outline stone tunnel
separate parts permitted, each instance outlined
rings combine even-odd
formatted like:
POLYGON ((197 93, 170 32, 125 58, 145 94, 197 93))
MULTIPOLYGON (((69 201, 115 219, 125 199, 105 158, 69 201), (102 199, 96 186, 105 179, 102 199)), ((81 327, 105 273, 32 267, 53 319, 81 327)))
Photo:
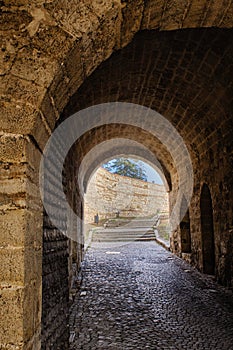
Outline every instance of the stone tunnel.
POLYGON ((14 3, 5 0, 1 2, 1 143, 1 222, 0 251, 1 256, 0 323, 0 349, 66 349, 69 336, 68 322, 69 312, 69 291, 73 272, 72 263, 79 269, 83 256, 83 192, 93 171, 112 154, 136 155, 142 159, 150 161, 160 169, 168 190, 171 212, 175 205, 182 182, 183 171, 188 166, 181 156, 180 143, 172 139, 171 129, 182 141, 192 168, 192 192, 188 205, 185 197, 180 198, 180 207, 189 205, 174 228, 171 238, 171 251, 182 258, 182 253, 189 254, 191 264, 203 273, 214 275, 217 281, 227 287, 233 287, 233 140, 232 91, 233 61, 233 4, 231 0, 198 0, 180 1, 128 0, 73 1, 61 0, 20 0, 14 3), (43 206, 40 190, 40 162, 48 140, 71 116, 79 118, 83 133, 75 134, 76 127, 62 130, 64 138, 57 138, 53 149, 55 160, 62 163, 62 193, 70 206, 66 207, 58 192, 59 181, 56 175, 56 163, 50 162, 47 181, 47 205, 56 216, 57 226, 43 206), (63 160, 61 155, 68 139, 74 137, 74 141, 63 160), (159 128, 156 116, 165 121, 159 128), (113 115, 112 120, 101 116, 108 113, 113 115), (189 234, 188 245, 182 236, 189 234), (120 105, 128 107, 118 113, 120 105))

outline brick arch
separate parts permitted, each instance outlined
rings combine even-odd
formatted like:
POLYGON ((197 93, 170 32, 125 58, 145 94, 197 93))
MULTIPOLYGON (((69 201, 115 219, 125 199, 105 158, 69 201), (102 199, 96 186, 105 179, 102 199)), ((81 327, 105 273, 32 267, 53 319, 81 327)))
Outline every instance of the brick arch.
POLYGON ((222 68, 231 63, 231 39, 233 35, 233 31, 213 29, 190 30, 159 33, 155 31, 138 33, 133 41, 124 49, 116 53, 99 67, 85 82, 71 99, 63 112, 63 119, 79 110, 100 103, 115 101, 125 101, 143 105, 156 110, 168 119, 177 129, 185 140, 188 147, 194 158, 196 157, 201 140, 206 140, 209 146, 215 142, 210 135, 216 132, 217 127, 222 134, 228 133, 228 127, 231 122, 231 109, 230 105, 231 93, 230 71, 222 68), (218 122, 221 114, 221 123, 218 122))
POLYGON ((171 190, 171 179, 166 177, 164 173, 163 169, 157 158, 150 150, 138 142, 130 140, 126 140, 121 137, 109 140, 110 141, 105 141, 92 148, 92 150, 85 155, 80 165, 79 170, 78 183, 79 181, 79 187, 83 193, 86 192, 87 187, 88 183, 93 175, 100 166, 105 163, 114 158, 123 157, 136 159, 144 161, 156 170, 162 180, 165 187, 167 191, 171 190))
MULTIPOLYGON (((67 155, 64 167, 64 175, 74 173, 76 180, 75 182, 71 181, 69 186, 65 181, 64 190, 68 201, 79 217, 80 217, 78 208, 75 209, 72 200, 74 192, 77 196, 77 201, 80 201, 80 194, 84 192, 79 190, 76 184, 79 184, 81 190, 83 185, 83 173, 82 164, 90 152, 95 151, 95 149, 103 143, 113 142, 121 137, 121 139, 125 141, 121 145, 126 155, 128 155, 127 142, 137 142, 143 150, 143 158, 147 158, 151 154, 158 163, 171 194, 170 198, 171 210, 172 211, 177 199, 176 197, 182 182, 180 176, 182 176, 180 172, 182 166, 179 162, 178 158, 182 151, 172 155, 167 148, 153 133, 153 129, 147 130, 148 126, 144 119, 144 128, 134 125, 135 124, 130 125, 125 122, 124 124, 118 123, 103 124, 100 126, 92 128, 82 135, 73 145, 67 155)), ((86 165, 84 172, 89 173, 92 164, 88 164, 88 169, 86 165)), ((139 112, 139 117, 143 117, 145 110, 140 108, 139 112)), ((131 113, 129 108, 135 107, 135 105, 129 104, 130 106, 127 105, 127 112, 131 113)), ((174 145, 178 147, 180 140, 176 140, 174 145)), ((103 104, 101 107, 103 111, 107 108, 103 104)), ((85 120, 88 126, 88 117, 86 116, 85 120)), ((99 165, 101 161, 101 157, 97 159, 99 165)), ((166 130, 164 130, 164 135, 168 135, 166 130)), ((88 109, 81 112, 83 113, 87 113, 88 109)), ((111 151, 111 149, 107 147, 107 152, 111 151)), ((75 114, 72 118, 78 118, 75 114)), ((73 128, 72 132, 74 132, 75 128, 73 124, 73 128)), ((116 146, 113 151, 114 153, 116 150, 116 146)), ((56 192, 53 193, 56 197, 56 192)), ((57 147, 62 147, 62 143, 60 146, 57 147)))
POLYGON ((75 1, 63 14, 63 10, 66 6, 66 2, 56 1, 46 6, 46 9, 52 17, 59 21, 60 26, 64 31, 73 35, 76 39, 69 52, 67 51, 66 58, 62 64, 61 70, 55 77, 42 104, 52 103, 58 113, 62 111, 65 106, 67 101, 90 74, 104 61, 113 53, 129 44, 137 32, 141 30, 174 30, 188 28, 214 27, 221 28, 231 28, 231 1, 220 3, 216 0, 209 4, 204 2, 198 5, 191 3, 193 2, 179 4, 179 9, 177 9, 177 4, 165 1, 156 4, 152 1, 144 1, 138 0, 135 2, 131 2, 120 5, 116 3, 104 2, 99 5, 95 4, 91 4, 79 6, 78 10, 74 9, 75 1), (82 22, 82 16, 85 16, 85 21, 82 22), (90 13, 90 18, 86 19, 90 13))
POLYGON ((176 182, 178 176, 174 164, 174 160, 171 155, 167 150, 165 146, 155 136, 151 134, 147 131, 135 126, 124 124, 107 124, 109 125, 104 125, 95 129, 92 129, 82 136, 74 146, 75 152, 79 155, 79 159, 76 163, 77 171, 79 168, 79 164, 81 164, 85 156, 97 145, 110 140, 114 141, 116 139, 120 137, 126 140, 125 145, 125 152, 127 152, 127 141, 136 141, 146 150, 151 153, 157 158, 166 179, 170 188, 178 186, 176 182))
MULTIPOLYGON (((231 86, 232 52, 231 44, 233 34, 232 29, 206 28, 167 32, 147 31, 138 33, 128 46, 112 55, 108 60, 102 63, 96 71, 87 78, 85 82, 70 99, 62 114, 62 120, 78 110, 100 103, 116 101, 134 102, 149 107, 158 111, 168 119, 177 129, 184 139, 192 157, 195 175, 195 187, 199 186, 201 179, 212 182, 212 187, 216 189, 212 197, 215 203, 222 202, 226 209, 231 201, 229 194, 232 190, 231 166, 232 132, 233 127, 231 106, 232 96, 231 86), (219 195, 217 182, 225 184, 224 191, 219 195)), ((221 236, 228 242, 230 233, 228 225, 217 222, 216 239, 219 251, 221 251, 221 236)), ((193 256, 193 261, 197 266, 201 266, 199 239, 196 234, 192 232, 193 245, 197 250, 193 256)), ((216 272, 220 277, 228 268, 219 261, 217 256, 216 272)), ((232 214, 219 208, 219 217, 232 221, 232 214)), ((173 251, 179 243, 179 237, 175 237, 173 251)), ((190 216, 193 221, 192 209, 195 213, 194 205, 190 210, 190 216)), ((199 201, 199 193, 194 201, 199 201)))

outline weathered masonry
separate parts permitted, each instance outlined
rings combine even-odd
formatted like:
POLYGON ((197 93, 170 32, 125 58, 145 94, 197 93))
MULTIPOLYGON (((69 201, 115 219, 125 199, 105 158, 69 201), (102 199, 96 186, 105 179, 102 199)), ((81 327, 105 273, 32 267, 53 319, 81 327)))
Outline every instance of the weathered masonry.
MULTIPOLYGON (((65 231, 78 238, 78 243, 67 238, 53 225, 43 208, 39 190, 39 170, 41 155, 53 130, 71 115, 88 107, 109 102, 126 102, 150 108, 159 113, 174 126, 184 141, 191 158, 194 177, 193 195, 187 213, 171 238, 171 249, 180 256, 187 253, 192 264, 205 273, 214 274, 219 282, 229 286, 233 286, 233 140, 232 91, 233 59, 233 0, 155 1, 151 0, 117 1, 20 0, 14 3, 5 0, 1 2, 1 111, 1 168, 0 305, 0 349, 67 349, 69 331, 67 327, 69 292, 72 275, 71 264, 76 262, 78 268, 83 254, 82 227, 76 221, 72 211, 61 210, 58 199, 50 203, 56 212, 65 231)), ((71 149, 64 164, 63 188, 68 200, 81 219, 83 215, 83 198, 77 185, 77 174, 82 160, 98 145, 119 138, 139 143, 158 159, 169 187, 171 209, 178 191, 178 173, 172 157, 157 137, 137 126, 112 123, 96 127, 82 135, 71 149)), ((51 166, 51 189, 55 192, 57 179, 51 166)), ((104 150, 97 159, 100 165, 105 156, 104 150)), ((62 139, 54 152, 58 152, 62 147, 62 139)))
POLYGON ((113 174, 103 168, 99 168, 90 180, 84 201, 84 210, 85 222, 92 224, 97 211, 101 219, 116 217, 117 212, 121 217, 134 217, 153 216, 159 212, 163 212, 167 213, 169 208, 168 201, 168 195, 165 186, 151 183, 118 175, 119 174, 113 174))

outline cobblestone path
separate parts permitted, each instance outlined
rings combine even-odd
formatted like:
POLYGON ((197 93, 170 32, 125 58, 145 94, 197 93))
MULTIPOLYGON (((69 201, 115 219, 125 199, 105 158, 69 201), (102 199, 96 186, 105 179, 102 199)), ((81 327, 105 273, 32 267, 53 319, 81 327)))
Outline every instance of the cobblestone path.
POLYGON ((94 243, 86 255, 83 268, 83 281, 79 292, 71 309, 71 341, 70 348, 87 350, 98 349, 130 350, 141 349, 161 350, 165 349, 210 350, 218 349, 233 350, 233 300, 232 293, 214 283, 210 277, 203 276, 180 259, 172 255, 154 242, 135 242, 118 246, 101 243, 94 243))

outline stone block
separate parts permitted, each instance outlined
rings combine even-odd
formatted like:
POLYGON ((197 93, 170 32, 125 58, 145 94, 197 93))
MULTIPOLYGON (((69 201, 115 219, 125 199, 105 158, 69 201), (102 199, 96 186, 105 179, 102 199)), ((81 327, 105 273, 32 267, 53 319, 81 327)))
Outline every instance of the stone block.
MULTIPOLYGON (((37 49, 41 57, 42 52, 45 57, 52 59, 58 60, 63 59, 73 46, 74 41, 74 37, 70 33, 66 31, 61 27, 57 26, 50 16, 50 19, 54 22, 49 25, 47 23, 41 23, 39 28, 34 33, 31 37, 32 45, 37 49)), ((45 16, 49 16, 48 12, 42 6, 36 14, 34 10, 33 12, 34 18, 39 15, 39 11, 44 12, 45 16)), ((46 3, 45 6, 46 8, 46 3)))
POLYGON ((8 74, 8 75, 0 77, 0 81, 1 87, 3 90, 2 94, 16 100, 25 101, 29 102, 31 105, 36 106, 40 106, 41 103, 44 96, 46 92, 46 90, 44 87, 40 86, 35 83, 34 82, 22 79, 11 74, 8 74))
POLYGON ((1 107, 1 126, 3 131, 7 133, 11 132, 17 134, 30 134, 33 128, 35 120, 35 115, 38 115, 38 113, 32 105, 25 105, 25 102, 11 100, 9 97, 2 99, 0 107, 1 107))
POLYGON ((24 248, 22 247, 14 247, 9 248, 2 248, 0 251, 0 259, 1 263, 0 268, 0 279, 3 283, 10 284, 18 284, 16 283, 23 285, 25 277, 25 273, 24 248))
POLYGON ((38 283, 30 284, 24 287, 12 286, 2 286, 0 289, 0 347, 2 349, 40 349, 40 333, 41 311, 41 301, 42 297, 41 292, 41 279, 38 283))
POLYGON ((125 2, 122 9, 122 15, 123 19, 121 29, 121 46, 123 47, 127 45, 133 38, 135 34, 136 33, 137 33, 141 26, 142 16, 143 16, 144 2, 143 0, 132 0, 125 2))
POLYGON ((25 339, 29 339, 33 338, 33 337, 41 323, 41 318, 42 296, 42 277, 40 274, 40 277, 36 282, 34 281, 30 283, 25 287, 24 306, 24 337, 25 339))
POLYGON ((25 209, 19 209, 15 210, 10 210, 0 213, 0 225, 1 229, 0 236, 0 247, 3 248, 10 247, 31 246, 35 245, 36 246, 41 247, 42 243, 42 212, 38 211, 33 211, 25 209))
POLYGON ((142 29, 155 29, 159 28, 162 15, 162 11, 164 3, 164 0, 150 0, 146 2, 143 14, 142 24, 141 25, 142 29))
POLYGON ((71 34, 75 38, 80 38, 84 33, 86 34, 90 32, 94 33, 97 29, 99 22, 97 17, 90 7, 85 2, 79 3, 75 0, 60 0, 56 1, 50 2, 45 5, 46 11, 54 18, 61 23, 66 32, 71 34))
POLYGON ((42 272, 41 268, 42 262, 42 248, 36 243, 31 247, 1 247, 0 254, 1 265, 0 268, 0 280, 4 283, 11 284, 19 284, 23 285, 26 281, 36 280, 40 276, 42 272))
POLYGON ((3 181, 0 181, 1 187, 0 196, 1 200, 1 204, 0 209, 4 211, 8 209, 25 208, 29 208, 32 210, 40 210, 41 204, 39 188, 37 184, 33 184, 29 179, 25 178, 17 178, 15 179, 7 179, 3 181))
POLYGON ((8 134, 2 134, 0 137, 1 144, 0 153, 0 160, 3 162, 11 162, 9 163, 15 162, 17 163, 22 162, 26 162, 26 145, 29 141, 30 140, 26 137, 22 135, 8 134))
POLYGON ((23 349, 23 338, 24 334, 23 317, 23 306, 24 292, 24 288, 19 286, 11 286, 7 287, 1 286, 0 289, 0 349, 23 349))
POLYGON ((18 53, 17 59, 14 63, 11 70, 12 74, 22 79, 34 81, 37 84, 44 87, 48 87, 52 80, 58 67, 58 63, 57 63, 55 58, 50 57, 44 54, 37 49, 29 46, 21 49, 18 53))
MULTIPOLYGON (((17 51, 14 46, 10 40, 10 38, 5 34, 6 35, 1 34, 0 37, 1 44, 0 57, 1 64, 0 73, 2 75, 7 75, 10 70, 17 54, 17 51)), ((3 25, 4 21, 4 19, 2 22, 3 25)))
MULTIPOLYGON (((16 134, 2 133, 0 136, 0 160, 4 163, 8 163, 2 166, 0 177, 3 178, 7 178, 7 172, 9 177, 9 178, 18 177, 23 175, 29 177, 38 184, 38 175, 36 176, 34 175, 38 174, 38 170, 40 166, 41 157, 41 153, 37 146, 33 143, 30 137, 24 135, 16 134), (30 167, 27 166, 30 165, 30 167)), ((40 127, 40 133, 44 139, 40 141, 42 141, 41 146, 43 147, 48 138, 48 132, 45 132, 42 124, 40 127)))

